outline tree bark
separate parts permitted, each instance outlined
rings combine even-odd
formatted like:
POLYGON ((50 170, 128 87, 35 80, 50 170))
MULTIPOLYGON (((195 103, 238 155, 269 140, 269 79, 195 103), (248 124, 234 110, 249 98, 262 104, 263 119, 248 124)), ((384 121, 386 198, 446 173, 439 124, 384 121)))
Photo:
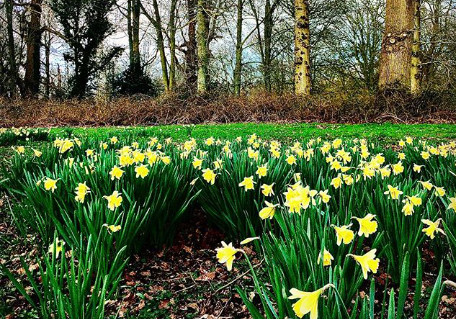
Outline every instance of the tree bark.
POLYGON ((196 0, 187 0, 188 27, 188 40, 186 44, 185 58, 186 60, 186 75, 187 85, 189 86, 189 90, 192 91, 196 89, 197 75, 197 51, 196 30, 197 20, 196 22, 197 10, 196 0))
POLYGON ((26 95, 31 96, 35 96, 39 93, 40 77, 40 60, 41 38, 42 34, 41 23, 42 0, 32 0, 29 7, 30 11, 30 19, 28 26, 26 42, 27 46, 26 53, 26 70, 24 80, 24 86, 26 95))
POLYGON ((46 98, 50 99, 50 85, 51 81, 50 66, 50 54, 51 40, 51 36, 49 35, 46 40, 44 45, 45 49, 45 72, 46 76, 45 85, 45 94, 46 98))
POLYGON ((175 87, 176 69, 176 21, 175 23, 176 14, 177 0, 171 0, 170 16, 169 20, 170 28, 169 38, 170 44, 170 60, 169 83, 169 87, 170 91, 173 91, 175 87))
POLYGON ((273 28, 273 11, 271 5, 270 0, 266 0, 265 6, 264 29, 264 51, 263 72, 265 88, 270 93, 272 89, 271 76, 272 69, 271 62, 272 64, 271 53, 272 34, 273 28))
POLYGON ((133 73, 139 76, 141 73, 141 67, 140 52, 139 48, 140 42, 139 34, 140 26, 140 14, 141 12, 140 7, 139 0, 131 0, 131 11, 132 15, 131 22, 132 23, 131 28, 131 38, 132 36, 131 45, 131 68, 133 73))
POLYGON ((244 0, 238 0, 237 9, 237 16, 236 49, 235 65, 234 74, 234 92, 236 96, 240 96, 241 92, 242 70, 242 61, 243 43, 242 36, 243 14, 243 10, 244 0))
POLYGON ((7 33, 8 43, 9 65, 8 67, 9 71, 10 96, 15 99, 16 95, 16 85, 18 81, 18 76, 15 52, 15 48, 13 28, 13 0, 6 0, 4 5, 5 9, 5 13, 7 21, 7 33))
POLYGON ((157 0, 153 0, 153 5, 155 17, 155 21, 154 26, 156 30, 157 36, 157 46, 159 51, 162 71, 162 79, 165 90, 165 92, 169 92, 169 79, 167 62, 164 43, 163 33, 160 13, 159 10, 157 0))
POLYGON ((420 0, 414 0, 414 19, 413 42, 412 47, 411 70, 411 94, 415 95, 419 94, 421 90, 421 77, 420 54, 421 54, 420 49, 420 30, 421 26, 420 7, 420 0))
POLYGON ((311 86, 310 65, 310 40, 309 17, 309 0, 295 0, 295 93, 298 95, 302 95, 306 96, 310 95, 311 86))
POLYGON ((387 0, 386 5, 385 29, 382 42, 382 47, 380 61, 380 69, 379 86, 380 90, 384 90, 393 87, 409 90, 410 88, 411 64, 414 21, 414 0, 387 0))
POLYGON ((209 53, 208 50, 208 29, 206 7, 206 0, 198 0, 197 23, 197 40, 198 62, 197 85, 197 90, 198 94, 203 94, 207 92, 208 78, 209 53))

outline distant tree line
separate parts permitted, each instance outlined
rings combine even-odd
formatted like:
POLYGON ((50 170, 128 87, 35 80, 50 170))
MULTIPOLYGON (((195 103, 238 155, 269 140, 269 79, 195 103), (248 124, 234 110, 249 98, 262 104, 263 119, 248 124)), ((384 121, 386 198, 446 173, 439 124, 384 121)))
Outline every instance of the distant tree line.
POLYGON ((281 93, 290 92, 303 96, 339 90, 364 90, 371 93, 397 91, 417 95, 429 91, 456 92, 456 0, 70 0, 5 0, 0 3, 0 95, 12 98, 82 98, 96 94, 119 95, 180 93, 202 95, 212 92, 240 95, 255 89, 281 93))

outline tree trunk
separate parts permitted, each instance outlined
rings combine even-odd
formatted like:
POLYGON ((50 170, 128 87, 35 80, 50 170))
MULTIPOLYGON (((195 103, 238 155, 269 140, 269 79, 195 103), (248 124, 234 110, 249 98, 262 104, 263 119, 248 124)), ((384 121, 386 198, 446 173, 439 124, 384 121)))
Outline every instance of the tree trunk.
POLYGON ((46 75, 45 88, 45 94, 46 98, 50 99, 50 85, 51 81, 50 68, 50 53, 51 41, 51 37, 49 36, 45 43, 45 71, 46 75))
POLYGON ((9 78, 10 88, 10 95, 12 98, 16 97, 16 85, 18 81, 18 76, 15 53, 15 48, 13 28, 13 0, 6 0, 4 5, 7 23, 8 52, 9 56, 9 65, 8 67, 10 80, 9 78))
POLYGON ((169 20, 170 28, 169 38, 170 38, 170 60, 169 83, 169 87, 170 91, 173 91, 175 87, 176 69, 176 24, 175 20, 176 14, 177 0, 171 0, 170 16, 169 20))
POLYGON ((142 71, 141 70, 140 52, 139 48, 140 42, 139 34, 140 26, 140 12, 141 14, 139 0, 131 0, 131 21, 132 25, 131 26, 131 67, 133 74, 140 76, 142 71))
POLYGON ((197 11, 196 0, 187 0, 188 28, 188 40, 186 44, 185 58, 186 60, 186 76, 187 84, 191 93, 196 88, 197 76, 197 52, 196 29, 197 22, 196 19, 197 11))
POLYGON ((421 26, 420 11, 420 0, 414 0, 414 19, 413 42, 412 47, 411 70, 411 93, 415 95, 419 94, 421 90, 421 77, 420 54, 421 54, 420 49, 420 30, 421 26))
POLYGON ((272 69, 271 64, 272 63, 271 54, 272 33, 273 27, 273 14, 271 6, 270 0, 266 0, 265 6, 264 29, 264 55, 263 72, 265 88, 270 93, 272 89, 271 76, 272 69))
POLYGON ((28 96, 34 96, 39 93, 40 77, 40 64, 41 35, 42 35, 41 24, 42 0, 32 0, 30 3, 30 19, 28 26, 26 42, 27 46, 26 53, 26 69, 24 81, 24 85, 25 91, 28 96))
POLYGON ((310 41, 309 18, 309 4, 308 0, 295 0, 295 93, 298 95, 310 95, 311 86, 310 67, 310 41))
POLYGON ((155 17, 155 27, 157 35, 157 46, 159 51, 162 71, 162 78, 164 87, 166 92, 170 91, 169 90, 169 82, 168 69, 166 55, 165 51, 163 34, 162 27, 161 18, 158 6, 157 0, 153 0, 153 5, 155 17))
POLYGON ((197 40, 198 62, 197 87, 197 91, 199 94, 203 94, 207 92, 208 78, 208 66, 209 62, 208 41, 208 28, 207 21, 206 4, 206 0, 198 0, 197 23, 197 40))
POLYGON ((379 88, 382 90, 394 87, 409 90, 410 84, 412 49, 414 22, 414 0, 387 0, 386 7, 386 11, 385 28, 382 43, 382 47, 380 61, 380 67, 379 88))
POLYGON ((242 68, 242 61, 243 43, 242 36, 243 14, 243 8, 244 0, 238 0, 237 11, 237 22, 236 45, 236 51, 234 75, 234 92, 236 96, 240 96, 241 92, 242 68))

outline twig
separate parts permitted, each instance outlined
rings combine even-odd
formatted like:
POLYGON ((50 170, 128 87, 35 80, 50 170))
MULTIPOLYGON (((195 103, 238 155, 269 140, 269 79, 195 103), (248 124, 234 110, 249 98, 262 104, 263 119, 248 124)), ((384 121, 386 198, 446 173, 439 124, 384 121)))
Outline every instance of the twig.
MULTIPOLYGON (((217 293, 222 290, 228 287, 233 284, 240 279, 246 275, 250 272, 250 269, 249 269, 237 277, 236 278, 225 285, 217 289, 214 293, 217 293)), ((262 259, 258 264, 253 266, 253 268, 257 268, 258 267, 263 263, 264 259, 262 259)))

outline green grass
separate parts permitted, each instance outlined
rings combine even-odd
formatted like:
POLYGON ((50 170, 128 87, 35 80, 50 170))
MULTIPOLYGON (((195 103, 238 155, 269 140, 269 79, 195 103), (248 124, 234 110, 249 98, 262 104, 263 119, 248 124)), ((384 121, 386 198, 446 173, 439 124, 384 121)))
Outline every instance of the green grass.
POLYGON ((232 139, 238 136, 246 136, 255 133, 264 139, 277 139, 283 141, 301 139, 311 137, 321 137, 330 139, 338 137, 345 138, 377 138, 386 142, 398 140, 407 136, 430 139, 445 140, 456 138, 456 125, 448 124, 415 124, 411 125, 401 124, 358 124, 354 125, 306 123, 300 124, 270 124, 239 123, 235 124, 183 126, 179 125, 148 127, 111 127, 89 128, 51 128, 50 137, 63 136, 70 134, 78 136, 90 136, 94 138, 102 138, 115 135, 129 135, 146 136, 155 135, 159 137, 171 137, 176 140, 185 140, 190 136, 196 138, 207 138, 211 136, 219 138, 232 139))

